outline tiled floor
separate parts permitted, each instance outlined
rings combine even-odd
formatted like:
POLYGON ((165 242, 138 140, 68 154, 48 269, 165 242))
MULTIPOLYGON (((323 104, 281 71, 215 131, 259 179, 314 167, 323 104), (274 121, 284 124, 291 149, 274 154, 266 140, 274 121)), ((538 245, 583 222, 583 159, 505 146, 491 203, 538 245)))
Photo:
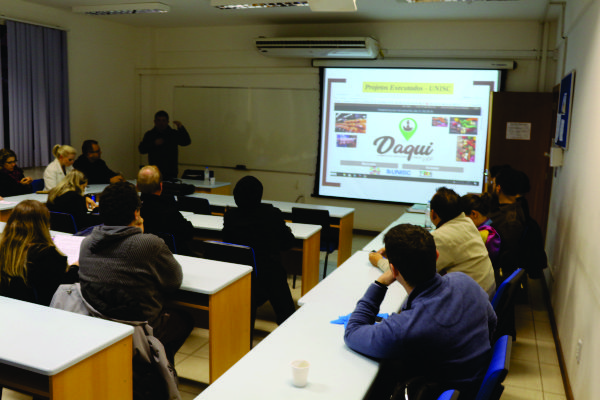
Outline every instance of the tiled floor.
MULTIPOLYGON (((566 400, 565 393, 551 328, 540 282, 529 280, 528 285, 528 298, 517 305, 516 312, 517 340, 513 343, 509 373, 505 381, 505 389, 501 400, 566 400)), ((176 356, 176 368, 180 378, 180 389, 183 400, 192 400, 207 387, 208 377, 208 330, 196 328, 176 356)), ((254 340, 255 345, 277 327, 272 309, 268 304, 259 309, 254 340)), ((353 251, 360 250, 371 240, 373 236, 353 235, 353 251)), ((4 388, 2 400, 29 400, 31 397, 4 388)), ((300 297, 300 279, 298 279, 296 288, 291 291, 295 301, 300 297)), ((328 273, 332 271, 338 254, 334 252, 330 257, 328 273)), ((289 280, 291 288, 291 276, 289 280)))

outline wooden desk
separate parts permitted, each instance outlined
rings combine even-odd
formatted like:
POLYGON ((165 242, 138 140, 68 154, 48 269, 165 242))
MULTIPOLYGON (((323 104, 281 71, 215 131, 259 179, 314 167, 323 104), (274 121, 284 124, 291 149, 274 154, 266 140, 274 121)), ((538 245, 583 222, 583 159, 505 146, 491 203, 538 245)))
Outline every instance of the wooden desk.
POLYGON ((367 251, 378 250, 384 247, 383 239, 386 233, 393 227, 399 224, 404 224, 406 223, 416 225, 423 227, 425 220, 425 215, 421 213, 416 213, 406 212, 394 221, 389 225, 377 236, 370 242, 365 246, 364 246, 362 250, 367 251))
POLYGON ((48 195, 44 194, 31 193, 23 195, 7 197, 0 201, 0 221, 6 222, 12 211, 17 204, 24 200, 37 200, 43 203, 46 203, 48 195))
POLYGON ((250 341, 251 267, 247 266, 178 255, 173 255, 181 265, 183 270, 183 281, 175 303, 183 306, 201 310, 208 311, 209 325, 209 383, 213 382, 232 366, 250 350, 250 341))
POLYGON ((230 195, 231 191, 231 184, 228 182, 220 182, 210 183, 203 181, 199 180, 187 179, 181 179, 182 183, 194 185, 196 189, 196 193, 204 193, 220 195, 230 195))
MULTIPOLYGON (((370 264, 368 257, 369 251, 357 251, 345 263, 330 274, 309 292, 298 300, 298 304, 303 306, 309 303, 334 303, 338 304, 340 309, 347 309, 346 315, 354 309, 358 301, 364 294, 369 284, 378 278, 383 272, 370 264)), ((406 296, 406 290, 397 282, 394 283, 388 287, 388 292, 381 306, 382 309, 390 309, 395 312, 399 309, 398 302, 403 300, 406 296)))
MULTIPOLYGON (((302 241, 302 294, 305 294, 319 282, 319 270, 320 234, 321 226, 305 224, 291 223, 287 223, 296 239, 302 241)), ((223 228, 223 217, 221 216, 195 214, 187 212, 183 212, 184 217, 192 223, 195 228, 207 231, 221 232, 223 228)), ((216 236, 221 239, 221 234, 216 236)))
MULTIPOLYGON (((299 203, 263 200, 264 203, 269 203, 280 209, 286 216, 286 218, 291 219, 292 207, 326 210, 330 212, 331 226, 339 229, 339 240, 337 266, 341 265, 344 261, 350 257, 352 253, 352 237, 353 231, 354 209, 349 208, 299 203)), ((189 196, 195 197, 199 197, 207 199, 213 209, 222 214, 226 207, 236 207, 233 196, 227 196, 210 194, 196 193, 189 196)))
MULTIPOLYGON (((379 274, 375 268, 364 263, 365 252, 355 255, 325 279, 306 296, 304 305, 220 378, 201 393, 196 400, 216 400, 242 398, 252 400, 310 400, 315 399, 332 400, 358 400, 364 397, 377 373, 379 366, 378 362, 363 356, 347 348, 343 341, 344 325, 334 325, 329 322, 354 310, 355 303, 364 293, 372 281, 372 277, 379 274), (304 359, 310 362, 307 387, 297 388, 292 385, 290 362, 296 359, 304 359)), ((406 294, 398 283, 393 283, 380 309, 381 312, 396 312, 400 307, 406 294)))
POLYGON ((0 298, 0 385, 53 399, 78 400, 95 400, 132 399, 132 339, 133 327, 126 325, 11 299, 4 297, 0 298))

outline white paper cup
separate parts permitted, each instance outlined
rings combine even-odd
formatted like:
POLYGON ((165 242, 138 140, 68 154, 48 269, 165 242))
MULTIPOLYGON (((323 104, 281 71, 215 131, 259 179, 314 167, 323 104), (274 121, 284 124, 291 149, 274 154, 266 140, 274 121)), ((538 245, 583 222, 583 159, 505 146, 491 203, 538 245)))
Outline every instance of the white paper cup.
POLYGON ((307 360, 295 360, 290 363, 292 370, 292 374, 293 382, 294 386, 298 387, 302 387, 306 386, 307 382, 308 373, 310 364, 307 360))

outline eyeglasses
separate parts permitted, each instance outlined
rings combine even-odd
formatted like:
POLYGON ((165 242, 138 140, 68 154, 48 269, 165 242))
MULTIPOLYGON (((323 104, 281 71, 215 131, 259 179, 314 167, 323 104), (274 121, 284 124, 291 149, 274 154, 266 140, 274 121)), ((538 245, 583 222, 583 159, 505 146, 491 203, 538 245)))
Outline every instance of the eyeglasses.
POLYGON ((17 162, 17 160, 13 160, 15 161, 6 161, 5 164, 16 164, 17 162))

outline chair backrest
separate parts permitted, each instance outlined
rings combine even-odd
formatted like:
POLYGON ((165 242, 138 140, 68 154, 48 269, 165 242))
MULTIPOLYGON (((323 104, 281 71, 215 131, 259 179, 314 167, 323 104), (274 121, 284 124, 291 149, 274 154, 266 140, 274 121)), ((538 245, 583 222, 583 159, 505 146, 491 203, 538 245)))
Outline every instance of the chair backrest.
POLYGON ((251 266, 257 274, 254 250, 248 246, 234 244, 216 241, 204 241, 203 246, 203 257, 207 259, 232 263, 251 266))
POLYGON ((155 235, 163 239, 165 243, 173 254, 177 254, 177 249, 175 239, 173 235, 173 234, 165 232, 154 232, 155 235))
POLYGON ((193 212, 196 214, 200 214, 211 215, 211 210, 209 202, 207 199, 195 197, 183 196, 178 196, 177 199, 178 209, 181 211, 186 211, 193 212))
POLYGON ((203 170, 201 170, 185 169, 181 177, 181 179, 183 179, 204 180, 205 179, 203 170))
POLYGON ((71 214, 65 213, 60 212, 50 211, 50 226, 51 230, 68 233, 74 234, 78 231, 76 223, 74 218, 71 214))
POLYGON ((507 374, 509 369, 511 349, 512 347, 512 336, 506 335, 499 338, 494 345, 492 351, 492 357, 487 371, 481 386, 476 396, 475 400, 499 400, 504 389, 502 384, 507 374))
POLYGON ((32 189, 34 193, 38 191, 43 191, 45 186, 44 180, 42 179, 35 179, 37 180, 33 180, 31 184, 32 185, 32 189))
POLYGON ((447 390, 440 395, 437 400, 456 400, 459 398, 459 394, 460 392, 456 390, 447 390))
POLYGON ((503 281, 497 289, 491 303, 493 307, 497 314, 504 308, 508 306, 513 299, 514 294, 524 276, 525 272, 523 268, 519 268, 513 272, 507 279, 503 281))
POLYGON ((335 250, 338 244, 338 235, 332 235, 330 225, 330 216, 328 210, 312 209, 297 207, 292 207, 292 222, 319 225, 322 227, 321 232, 321 248, 326 247, 332 249, 328 252, 335 250))

